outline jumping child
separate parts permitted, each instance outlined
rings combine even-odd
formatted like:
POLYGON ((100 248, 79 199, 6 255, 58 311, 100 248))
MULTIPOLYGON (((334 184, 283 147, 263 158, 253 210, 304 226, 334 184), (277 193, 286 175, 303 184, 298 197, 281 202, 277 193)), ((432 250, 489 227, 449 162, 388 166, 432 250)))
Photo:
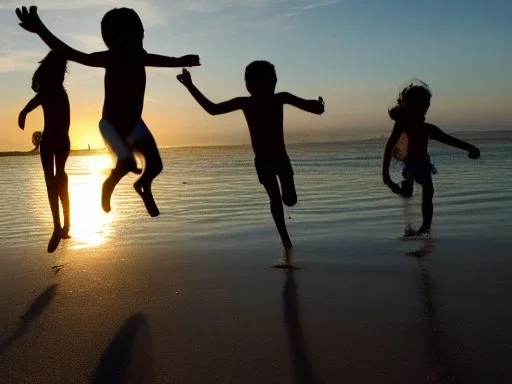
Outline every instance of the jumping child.
POLYGON ((101 22, 102 37, 109 50, 88 54, 75 50, 61 41, 50 32, 39 18, 36 7, 32 6, 28 11, 26 7, 16 9, 16 13, 21 22, 21 27, 38 35, 50 48, 69 60, 88 66, 105 68, 105 95, 102 118, 100 122, 100 130, 109 147, 116 153, 117 163, 109 177, 105 180, 102 190, 102 206, 105 212, 111 211, 110 199, 115 187, 128 172, 140 173, 136 165, 134 151, 140 152, 144 156, 145 164, 143 173, 134 185, 135 190, 142 198, 149 214, 153 217, 160 215, 151 191, 151 184, 154 179, 164 168, 154 138, 142 119, 142 114, 146 81, 145 67, 187 67, 200 65, 198 55, 187 55, 180 58, 175 58, 146 53, 143 47, 144 28, 140 18, 133 9, 123 8, 113 9, 106 13, 101 22))
POLYGON ((47 247, 49 253, 54 252, 58 246, 61 239, 68 239, 70 226, 70 208, 68 190, 68 177, 65 171, 65 166, 70 150, 70 140, 68 135, 70 123, 70 107, 68 97, 63 84, 67 65, 67 60, 51 50, 41 62, 32 79, 32 88, 36 95, 19 114, 18 125, 23 131, 27 114, 41 105, 44 116, 44 127, 40 149, 40 155, 44 173, 50 207, 52 213, 54 228, 53 233, 47 247), (64 227, 61 227, 59 199, 63 209, 64 219, 64 227))
POLYGON ((182 74, 178 75, 178 79, 189 91, 198 103, 211 115, 225 114, 238 110, 242 110, 247 122, 251 138, 251 142, 255 157, 254 161, 259 181, 265 188, 270 200, 270 209, 285 249, 292 249, 292 244, 286 228, 283 207, 283 203, 290 207, 296 205, 297 199, 294 181, 294 173, 285 146, 283 128, 283 105, 288 104, 308 112, 320 115, 324 112, 324 104, 321 97, 317 100, 306 100, 285 92, 275 93, 277 78, 274 66, 266 61, 254 61, 247 66, 245 72, 245 81, 250 97, 239 97, 217 104, 211 102, 197 89, 193 83, 189 72, 184 69, 182 74), (276 179, 279 178, 280 187, 276 179))

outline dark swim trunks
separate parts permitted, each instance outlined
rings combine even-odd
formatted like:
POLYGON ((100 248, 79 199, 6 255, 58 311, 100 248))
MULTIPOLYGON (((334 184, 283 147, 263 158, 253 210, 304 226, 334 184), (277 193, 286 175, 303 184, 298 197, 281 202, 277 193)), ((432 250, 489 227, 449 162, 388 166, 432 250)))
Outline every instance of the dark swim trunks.
POLYGON ((275 176, 282 177, 293 177, 294 175, 293 169, 289 158, 286 154, 281 156, 268 156, 262 157, 256 156, 254 161, 259 181, 262 184, 264 184, 270 180, 275 180, 275 176))
POLYGON ((406 161, 402 173, 404 179, 401 183, 402 195, 407 198, 412 197, 413 192, 414 182, 416 182, 421 185, 430 184, 432 183, 432 174, 438 173, 434 166, 431 162, 429 155, 424 163, 414 163, 406 161))

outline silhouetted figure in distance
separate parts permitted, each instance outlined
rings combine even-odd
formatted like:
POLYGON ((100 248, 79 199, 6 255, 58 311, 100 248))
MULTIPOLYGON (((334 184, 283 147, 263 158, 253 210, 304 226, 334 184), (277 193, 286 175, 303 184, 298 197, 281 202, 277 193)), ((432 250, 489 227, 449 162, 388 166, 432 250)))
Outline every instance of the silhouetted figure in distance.
POLYGON ((389 110, 389 115, 395 122, 394 127, 385 149, 382 172, 383 181, 395 193, 408 197, 412 196, 412 187, 414 180, 423 187, 422 204, 423 223, 418 230, 406 229, 406 236, 429 235, 433 216, 433 201, 434 189, 431 175, 432 167, 428 154, 429 139, 433 139, 443 143, 469 152, 469 158, 476 159, 480 157, 479 149, 468 143, 448 135, 436 126, 425 122, 425 116, 430 106, 431 92, 428 86, 424 82, 417 84, 412 83, 404 88, 399 95, 396 106, 389 110), (389 168, 393 150, 403 133, 407 138, 407 146, 405 150, 403 175, 406 179, 401 187, 390 179, 389 168))
POLYGON ((61 239, 68 239, 70 226, 70 207, 68 189, 68 177, 65 171, 65 166, 70 150, 69 128, 70 124, 70 106, 67 93, 63 84, 67 66, 67 60, 52 50, 41 62, 32 79, 32 88, 36 95, 19 114, 18 125, 23 131, 27 114, 41 105, 44 116, 44 128, 40 148, 40 155, 44 173, 49 202, 53 218, 54 230, 48 245, 48 252, 53 253, 58 246, 61 239), (64 226, 61 227, 59 200, 62 205, 64 217, 64 226))
POLYGON ((283 105, 288 104, 311 113, 320 114, 324 113, 324 104, 321 97, 317 100, 306 100, 285 92, 275 93, 277 78, 274 66, 266 61, 254 61, 247 66, 245 72, 245 83, 250 97, 239 97, 217 104, 213 103, 204 96, 195 86, 188 71, 184 69, 182 74, 178 76, 178 80, 185 85, 197 102, 211 115, 216 115, 228 113, 242 109, 249 128, 252 146, 255 156, 255 165, 259 181, 265 188, 270 200, 271 212, 285 249, 292 249, 292 244, 286 228, 284 215, 283 204, 291 207, 297 203, 297 197, 294 182, 294 173, 285 146, 283 128, 283 105), (277 182, 278 177, 281 188, 277 182))
POLYGON ((118 161, 110 176, 105 180, 102 190, 102 207, 107 213, 111 210, 110 199, 115 187, 128 172, 141 173, 137 168, 134 151, 140 152, 144 157, 145 163, 144 172, 134 185, 135 190, 141 196, 150 215, 158 217, 159 213, 151 191, 151 184, 154 179, 164 168, 154 138, 142 119, 142 114, 146 81, 145 67, 186 67, 200 65, 198 55, 187 55, 180 58, 175 58, 146 53, 143 47, 144 29, 140 18, 133 9, 123 8, 113 9, 106 13, 101 22, 102 37, 109 50, 88 54, 75 50, 61 41, 50 32, 39 18, 36 7, 32 6, 28 11, 26 7, 16 9, 16 13, 21 21, 20 25, 28 31, 37 33, 48 46, 68 59, 87 66, 105 68, 105 96, 100 130, 107 144, 117 155, 118 161))

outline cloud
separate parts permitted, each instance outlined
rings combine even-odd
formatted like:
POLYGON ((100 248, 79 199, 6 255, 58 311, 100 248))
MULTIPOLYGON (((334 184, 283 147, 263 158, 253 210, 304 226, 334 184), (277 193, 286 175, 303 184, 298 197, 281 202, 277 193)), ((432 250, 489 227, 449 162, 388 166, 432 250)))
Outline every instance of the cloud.
POLYGON ((10 45, 0 45, 0 73, 4 73, 18 71, 33 71, 37 64, 44 56, 44 52, 39 51, 25 50, 17 49, 10 45))
MULTIPOLYGON (((145 26, 150 26, 165 23, 165 13, 156 0, 38 0, 37 5, 39 10, 78 10, 99 7, 103 8, 122 7, 129 7, 137 10, 144 22, 145 26)), ((23 2, 18 0, 0 0, 0 10, 5 9, 12 10, 23 5, 23 2)), ((27 1, 27 6, 34 4, 27 1)))

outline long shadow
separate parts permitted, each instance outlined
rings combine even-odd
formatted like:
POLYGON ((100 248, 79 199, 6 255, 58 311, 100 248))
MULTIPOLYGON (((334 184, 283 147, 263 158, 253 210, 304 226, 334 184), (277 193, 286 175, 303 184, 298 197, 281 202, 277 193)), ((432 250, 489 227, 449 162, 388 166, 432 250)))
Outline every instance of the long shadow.
POLYGON ((308 355, 306 343, 304 338, 300 320, 299 305, 298 301, 297 288, 294 277, 294 269, 285 270, 286 278, 283 293, 283 303, 285 322, 286 324, 291 356, 293 362, 296 382, 302 384, 307 384, 318 383, 312 364, 308 355))
POLYGON ((136 383, 152 383, 153 379, 153 353, 152 342, 148 319, 144 314, 139 313, 129 317, 116 334, 109 345, 104 352, 95 372, 92 383, 97 384, 103 383, 107 384, 136 383))
POLYGON ((446 347, 446 336, 443 330, 443 326, 439 312, 439 306, 435 300, 435 287, 432 280, 430 271, 425 263, 420 260, 419 263, 423 309, 422 318, 423 327, 426 333, 428 354, 433 364, 434 372, 431 372, 431 377, 440 376, 432 382, 447 383, 460 383, 461 381, 456 369, 456 362, 453 356, 451 356, 446 347), (435 372, 438 372, 437 376, 435 372))
POLYGON ((29 328, 31 322, 38 318, 44 311, 51 301, 55 295, 57 290, 57 283, 48 288, 35 299, 24 314, 20 318, 21 322, 16 330, 7 338, 0 344, 0 353, 6 348, 19 338, 25 334, 29 328))

